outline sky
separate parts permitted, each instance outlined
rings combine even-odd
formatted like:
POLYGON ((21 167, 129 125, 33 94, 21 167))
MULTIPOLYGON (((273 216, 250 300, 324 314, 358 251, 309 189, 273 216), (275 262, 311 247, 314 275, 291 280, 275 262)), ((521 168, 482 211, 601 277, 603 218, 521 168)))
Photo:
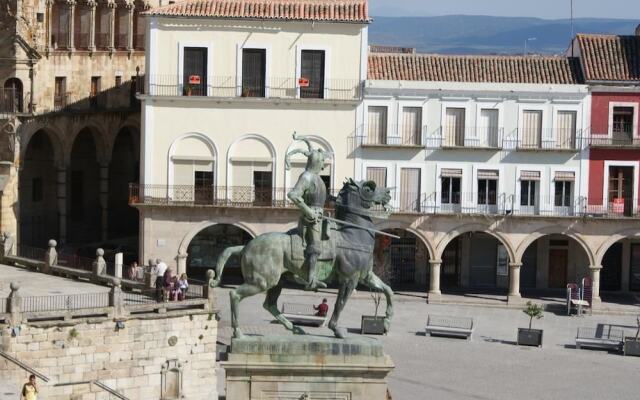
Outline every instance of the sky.
MULTIPOLYGON (((443 0, 370 0, 370 11, 373 16, 434 16, 458 14, 475 15, 508 16, 518 16, 535 17, 549 19, 557 19, 570 18, 570 0, 443 0)), ((595 17, 600 18, 636 18, 640 20, 640 0, 574 0, 574 17, 579 18, 595 17)))

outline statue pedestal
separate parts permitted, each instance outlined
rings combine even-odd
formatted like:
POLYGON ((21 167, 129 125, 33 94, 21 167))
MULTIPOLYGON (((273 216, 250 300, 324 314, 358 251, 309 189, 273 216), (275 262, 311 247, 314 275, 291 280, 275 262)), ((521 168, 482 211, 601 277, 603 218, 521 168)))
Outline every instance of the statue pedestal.
POLYGON ((377 340, 365 337, 338 339, 330 337, 284 335, 263 337, 255 336, 232 340, 228 361, 221 363, 226 372, 226 400, 233 400, 375 400, 387 400, 387 377, 394 366, 389 356, 383 353, 382 344, 377 340))

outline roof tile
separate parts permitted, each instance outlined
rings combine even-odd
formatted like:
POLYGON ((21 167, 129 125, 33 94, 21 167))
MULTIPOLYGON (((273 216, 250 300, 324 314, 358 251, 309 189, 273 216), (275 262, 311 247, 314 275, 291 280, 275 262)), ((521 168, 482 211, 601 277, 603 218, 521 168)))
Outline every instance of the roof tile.
POLYGON ((612 35, 578 34, 576 38, 580 49, 585 77, 586 81, 623 81, 636 82, 640 81, 640 36, 622 36, 612 35))

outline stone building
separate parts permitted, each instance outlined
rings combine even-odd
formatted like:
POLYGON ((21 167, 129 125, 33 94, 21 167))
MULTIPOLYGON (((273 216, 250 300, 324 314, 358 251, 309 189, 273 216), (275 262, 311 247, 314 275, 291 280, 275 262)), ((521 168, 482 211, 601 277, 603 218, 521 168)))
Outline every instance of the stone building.
POLYGON ((124 236, 136 236, 138 231, 137 212, 129 207, 127 201, 127 185, 138 180, 139 140, 139 105, 135 97, 137 83, 144 75, 145 20, 140 13, 158 2, 106 1, 11 0, 0 17, 3 33, 0 39, 0 81, 3 85, 0 101, 0 124, 2 128, 2 209, 0 229, 15 234, 23 246, 44 246, 48 238, 55 237, 62 243, 94 242, 124 236))

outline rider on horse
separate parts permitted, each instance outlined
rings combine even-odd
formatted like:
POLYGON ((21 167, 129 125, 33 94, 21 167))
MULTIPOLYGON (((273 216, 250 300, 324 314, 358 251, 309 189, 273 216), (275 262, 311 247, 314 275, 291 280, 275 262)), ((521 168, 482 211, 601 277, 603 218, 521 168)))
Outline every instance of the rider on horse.
POLYGON ((321 252, 322 226, 323 208, 327 199, 327 192, 325 184, 319 173, 324 169, 325 159, 325 152, 320 149, 314 149, 308 139, 304 137, 298 137, 294 132, 293 139, 306 142, 308 150, 297 149, 286 155, 286 168, 290 169, 289 157, 294 154, 301 153, 307 157, 307 163, 304 172, 300 175, 294 188, 288 193, 288 197, 302 212, 299 221, 300 234, 306 245, 305 258, 308 269, 308 279, 305 290, 315 290, 326 287, 325 283, 317 279, 317 262, 321 252))

